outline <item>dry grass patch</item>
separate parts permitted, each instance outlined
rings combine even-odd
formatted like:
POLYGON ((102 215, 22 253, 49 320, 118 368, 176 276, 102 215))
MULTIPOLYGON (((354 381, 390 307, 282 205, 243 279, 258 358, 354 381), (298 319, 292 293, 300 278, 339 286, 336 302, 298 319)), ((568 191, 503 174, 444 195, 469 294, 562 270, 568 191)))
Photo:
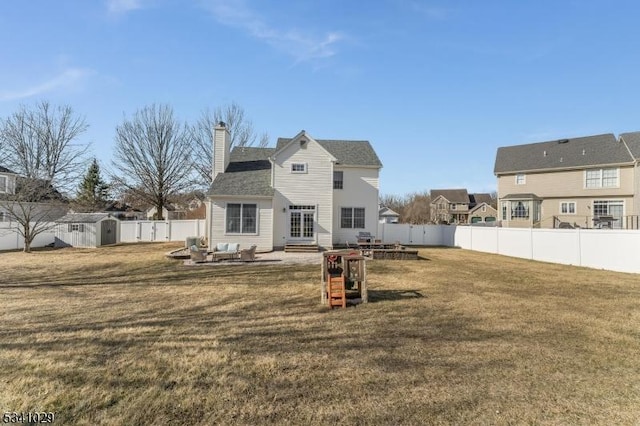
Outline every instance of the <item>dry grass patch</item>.
POLYGON ((189 268, 162 256, 174 246, 147 244, 95 249, 0 254, 0 296, 3 305, 0 335, 0 407, 4 410, 54 410, 63 424, 212 424, 312 423, 390 424, 458 423, 493 424, 543 423, 548 424, 637 424, 640 420, 640 281, 639 276, 533 262, 460 250, 430 248, 419 251, 426 260, 400 262, 376 260, 368 263, 371 304, 330 311, 319 304, 319 266, 263 264, 189 268))

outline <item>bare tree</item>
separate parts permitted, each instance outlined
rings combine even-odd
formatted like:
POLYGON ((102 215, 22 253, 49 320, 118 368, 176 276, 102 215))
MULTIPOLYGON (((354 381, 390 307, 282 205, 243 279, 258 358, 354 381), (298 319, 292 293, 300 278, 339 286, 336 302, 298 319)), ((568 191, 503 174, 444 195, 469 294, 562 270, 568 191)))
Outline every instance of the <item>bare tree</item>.
POLYGON ((56 188, 63 190, 72 187, 82 165, 88 146, 76 145, 75 141, 88 127, 83 118, 75 115, 70 106, 53 107, 45 100, 30 108, 22 107, 7 118, 0 120, 0 158, 5 166, 17 174, 17 179, 12 179, 11 185, 3 189, 0 207, 6 218, 18 226, 11 228, 11 232, 16 232, 24 238, 24 251, 29 253, 33 241, 39 235, 52 229, 55 225, 54 220, 66 211, 66 200, 56 188))
POLYGON ((210 182, 212 174, 212 167, 214 132, 214 127, 221 121, 225 123, 230 135, 230 146, 251 146, 266 147, 269 142, 268 134, 264 133, 258 136, 254 129, 252 122, 246 118, 244 109, 236 103, 232 103, 226 106, 216 108, 213 112, 207 109, 202 112, 200 117, 192 127, 193 153, 193 160, 195 169, 203 180, 210 182))
POLYGON ((0 147, 4 165, 24 177, 41 180, 46 184, 54 185, 59 189, 64 190, 72 188, 86 161, 85 156, 89 145, 82 146, 74 143, 79 136, 88 128, 84 118, 76 115, 70 106, 51 106, 47 101, 43 101, 30 108, 22 106, 18 111, 2 121, 0 135, 0 147))
POLYGON ((193 165, 191 160, 192 138, 190 130, 186 124, 180 124, 174 117, 173 109, 167 105, 157 105, 153 104, 137 111, 130 120, 126 119, 116 129, 116 143, 113 164, 115 171, 112 177, 114 183, 157 208, 157 219, 163 220, 162 211, 172 197, 182 191, 189 190, 193 185, 193 165))
POLYGON ((429 192, 427 191, 421 193, 416 192, 407 196, 407 205, 404 211, 404 215, 402 217, 403 223, 418 224, 427 224, 430 220, 430 208, 431 198, 429 192))

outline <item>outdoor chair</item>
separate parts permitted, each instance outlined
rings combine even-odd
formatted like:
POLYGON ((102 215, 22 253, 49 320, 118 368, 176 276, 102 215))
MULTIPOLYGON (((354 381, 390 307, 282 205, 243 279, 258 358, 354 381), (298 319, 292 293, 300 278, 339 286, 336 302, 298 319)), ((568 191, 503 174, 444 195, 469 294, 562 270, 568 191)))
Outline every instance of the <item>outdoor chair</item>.
POLYGON ((334 306, 341 306, 342 308, 346 308, 346 295, 345 280, 344 275, 329 275, 329 278, 327 286, 327 290, 329 306, 332 310, 334 306))
POLYGON ((257 246, 256 245, 252 245, 249 249, 244 249, 240 251, 239 259, 246 262, 251 261, 255 261, 255 254, 257 246))
POLYGON ((191 247, 190 245, 190 257, 191 261, 195 263, 206 262, 207 260, 207 250, 198 248, 196 245, 192 245, 191 247))

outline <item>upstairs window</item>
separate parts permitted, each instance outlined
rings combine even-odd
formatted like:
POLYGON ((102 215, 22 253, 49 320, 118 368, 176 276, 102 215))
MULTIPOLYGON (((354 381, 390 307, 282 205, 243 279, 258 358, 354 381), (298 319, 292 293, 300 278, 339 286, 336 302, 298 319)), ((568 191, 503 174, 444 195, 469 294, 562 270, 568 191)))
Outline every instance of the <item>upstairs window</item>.
POLYGON ((344 182, 343 177, 343 171, 334 171, 333 174, 333 188, 336 189, 343 189, 344 182))
POLYGON ((291 173, 307 173, 307 163, 291 163, 291 173))
POLYGON ((591 169, 585 171, 585 188, 614 188, 619 186, 619 168, 607 168, 605 169, 591 169))
POLYGON ((524 185, 526 182, 525 174, 516 174, 515 179, 515 184, 518 185, 524 185))
POLYGON ((6 176, 0 176, 0 193, 4 193, 8 192, 7 183, 8 181, 6 176))

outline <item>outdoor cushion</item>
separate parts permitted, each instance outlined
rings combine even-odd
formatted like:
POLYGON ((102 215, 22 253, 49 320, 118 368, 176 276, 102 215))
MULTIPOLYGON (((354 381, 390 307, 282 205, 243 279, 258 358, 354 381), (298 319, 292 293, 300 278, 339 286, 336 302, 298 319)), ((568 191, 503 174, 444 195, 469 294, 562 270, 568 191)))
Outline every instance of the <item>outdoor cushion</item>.
POLYGON ((225 251, 225 253, 228 249, 228 243, 217 243, 215 251, 225 251))
POLYGON ((228 252, 237 252, 239 248, 239 243, 229 243, 227 249, 228 252))

